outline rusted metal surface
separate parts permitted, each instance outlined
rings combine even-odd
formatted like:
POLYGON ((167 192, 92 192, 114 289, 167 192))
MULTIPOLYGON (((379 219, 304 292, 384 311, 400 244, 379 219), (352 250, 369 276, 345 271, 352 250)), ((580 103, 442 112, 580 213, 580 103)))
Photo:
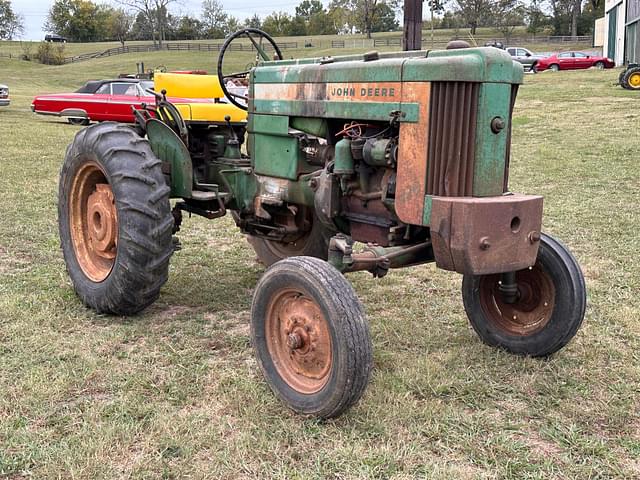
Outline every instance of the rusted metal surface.
POLYGON ((430 82, 406 82, 402 88, 402 102, 417 102, 419 106, 418 123, 402 123, 400 127, 398 149, 397 183, 395 204, 397 213, 400 220, 406 223, 418 225, 422 224, 426 186, 428 135, 430 120, 428 114, 431 91, 430 82))
POLYGON ((79 169, 74 178, 70 193, 69 210, 72 243, 77 261, 86 276, 94 282, 101 282, 108 276, 113 266, 117 248, 118 224, 117 213, 113 193, 104 173, 98 164, 94 162, 87 162, 79 169))
POLYGON ((556 291, 552 279, 538 262, 533 266, 516 272, 517 298, 515 302, 511 303, 506 302, 500 288, 501 275, 497 274, 484 276, 480 281, 479 288, 480 303, 483 310, 488 319, 507 334, 512 335, 526 336, 534 334, 543 329, 549 321, 553 312, 556 291))
POLYGON ((542 216, 543 200, 541 196, 514 194, 495 197, 476 198, 460 197, 432 197, 431 232, 435 259, 438 267, 466 274, 488 274, 519 270, 535 264, 539 244, 542 216))
POLYGON ((388 246, 390 242, 389 239, 389 229, 393 224, 392 215, 380 200, 381 192, 378 199, 372 200, 362 200, 353 195, 344 197, 342 203, 342 210, 345 217, 349 219, 351 236, 355 241, 359 241, 365 243, 375 243, 382 246, 388 246))
POLYGON ((289 100, 367 102, 396 102, 400 101, 403 86, 401 82, 343 82, 337 83, 332 82, 328 83, 292 83, 270 84, 254 84, 254 94, 256 100, 289 100))
POLYGON ((266 342, 269 353, 280 376, 293 389, 304 394, 314 394, 325 386, 329 378, 332 365, 332 342, 328 324, 318 304, 299 289, 283 289, 273 296, 267 308, 265 326, 266 342))
POLYGON ((476 83, 464 82, 433 82, 431 89, 429 144, 427 167, 427 194, 442 196, 471 196, 473 192, 477 109, 480 86, 476 83))

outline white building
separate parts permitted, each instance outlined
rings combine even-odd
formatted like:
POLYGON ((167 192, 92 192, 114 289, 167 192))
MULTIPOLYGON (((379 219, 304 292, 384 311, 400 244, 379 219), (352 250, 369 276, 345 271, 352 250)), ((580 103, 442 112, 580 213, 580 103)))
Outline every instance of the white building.
POLYGON ((617 66, 629 63, 640 63, 640 0, 606 0, 605 5, 605 30, 603 52, 606 56, 614 60, 617 66))

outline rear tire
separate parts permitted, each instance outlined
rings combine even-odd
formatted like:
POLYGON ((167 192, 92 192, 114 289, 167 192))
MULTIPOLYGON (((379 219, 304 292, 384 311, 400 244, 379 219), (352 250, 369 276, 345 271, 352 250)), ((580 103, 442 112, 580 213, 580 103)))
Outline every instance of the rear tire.
POLYGON ((370 335, 364 310, 351 285, 340 272, 324 261, 311 257, 294 257, 277 262, 266 271, 256 286, 252 306, 251 329, 252 342, 259 365, 270 388, 290 408, 298 413, 323 419, 337 417, 360 399, 367 386, 372 366, 372 349, 370 335))
POLYGON ((512 353, 537 357, 550 355, 566 345, 576 333, 583 321, 586 305, 586 289, 583 275, 576 260, 565 246, 552 237, 542 234, 536 263, 533 267, 516 272, 516 281, 518 285, 518 298, 514 304, 504 303, 498 289, 500 274, 494 275, 464 276, 462 287, 464 307, 472 327, 486 344, 504 349, 512 353))
POLYGON ((253 248, 260 262, 268 267, 277 262, 286 258, 298 256, 308 256, 326 260, 328 256, 329 241, 335 233, 328 229, 314 216, 312 222, 312 226, 310 231, 295 242, 288 243, 282 242, 278 242, 259 237, 248 235, 247 239, 253 248))
POLYGON ((640 67, 633 67, 627 71, 624 77, 624 82, 625 88, 632 90, 640 90, 640 67))
POLYGON ((67 150, 60 177, 58 203, 59 231, 64 259, 75 290, 85 304, 99 312, 126 315, 138 313, 157 299, 161 286, 167 281, 169 261, 173 251, 171 239, 173 223, 169 200, 170 189, 166 184, 161 168, 161 163, 154 155, 147 141, 139 136, 130 128, 119 123, 105 122, 81 130, 67 150))

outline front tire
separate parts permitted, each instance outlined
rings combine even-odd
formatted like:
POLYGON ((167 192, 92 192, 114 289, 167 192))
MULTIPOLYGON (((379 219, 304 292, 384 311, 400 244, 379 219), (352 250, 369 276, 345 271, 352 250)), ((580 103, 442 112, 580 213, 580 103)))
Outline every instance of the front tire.
POLYGON ((560 69, 559 65, 557 64, 552 64, 549 68, 550 70, 554 72, 558 72, 560 69))
POLYGON ((252 305, 251 334, 256 357, 267 382, 276 395, 290 408, 298 413, 324 419, 338 416, 359 400, 368 385, 372 363, 371 340, 364 310, 351 285, 340 272, 324 261, 311 257, 294 257, 277 262, 266 271, 256 286, 252 305))
POLYGON ((533 267, 516 272, 516 282, 518 286, 518 297, 515 303, 505 303, 498 288, 501 275, 464 276, 462 287, 464 307, 472 327, 484 342, 492 346, 502 348, 512 353, 537 357, 550 355, 566 345, 576 333, 583 321, 586 305, 586 289, 583 275, 576 260, 565 246, 552 237, 542 234, 537 259, 533 267))
POLYGON ((601 61, 599 61, 595 63, 594 66, 596 69, 600 70, 604 69, 605 66, 603 62, 601 61))
POLYGON ((161 286, 167 281, 169 260, 173 251, 171 239, 173 220, 170 210, 169 189, 165 182, 160 162, 153 153, 147 141, 138 136, 132 129, 119 123, 106 122, 82 129, 67 150, 60 177, 58 202, 59 232, 64 259, 75 290, 85 304, 99 312, 123 315, 135 314, 157 300, 161 286))

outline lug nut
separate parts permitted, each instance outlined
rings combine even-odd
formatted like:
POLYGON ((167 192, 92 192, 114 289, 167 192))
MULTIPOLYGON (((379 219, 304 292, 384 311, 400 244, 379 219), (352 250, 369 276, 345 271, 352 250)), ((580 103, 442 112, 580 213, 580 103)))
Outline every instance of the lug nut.
POLYGON ((480 248, 481 250, 485 250, 489 249, 491 245, 490 244, 488 237, 482 237, 480 240, 480 248))
POLYGON ((293 350, 299 349, 302 345, 302 341, 301 337, 297 334, 296 333, 292 333, 288 335, 287 339, 287 343, 290 349, 293 350))

